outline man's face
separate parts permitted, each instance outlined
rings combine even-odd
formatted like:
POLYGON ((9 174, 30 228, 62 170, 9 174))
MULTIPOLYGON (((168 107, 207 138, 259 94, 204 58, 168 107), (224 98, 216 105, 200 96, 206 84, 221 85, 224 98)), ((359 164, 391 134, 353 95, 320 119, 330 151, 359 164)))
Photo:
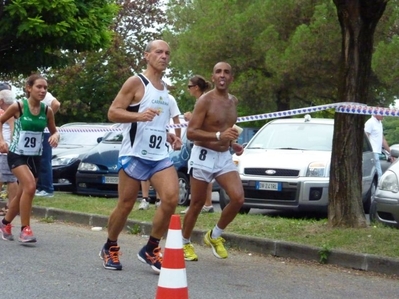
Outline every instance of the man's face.
POLYGON ((161 71, 165 70, 168 66, 170 59, 170 50, 169 45, 165 42, 160 40, 152 42, 152 46, 150 52, 145 52, 145 57, 149 65, 150 65, 154 68, 161 71))
POLYGON ((227 89, 233 80, 233 77, 231 67, 228 63, 222 62, 218 62, 214 67, 212 77, 212 81, 217 89, 227 89))

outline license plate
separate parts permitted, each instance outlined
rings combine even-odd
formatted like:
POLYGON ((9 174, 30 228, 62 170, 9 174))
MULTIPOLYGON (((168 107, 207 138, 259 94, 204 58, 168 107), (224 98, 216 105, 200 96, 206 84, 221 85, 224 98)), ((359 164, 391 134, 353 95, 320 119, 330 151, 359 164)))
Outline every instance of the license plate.
POLYGON ((256 182, 256 189, 259 190, 279 191, 281 191, 281 183, 267 182, 256 182))
POLYGON ((119 178, 118 177, 114 177, 104 176, 102 180, 104 184, 118 184, 119 180, 119 178))

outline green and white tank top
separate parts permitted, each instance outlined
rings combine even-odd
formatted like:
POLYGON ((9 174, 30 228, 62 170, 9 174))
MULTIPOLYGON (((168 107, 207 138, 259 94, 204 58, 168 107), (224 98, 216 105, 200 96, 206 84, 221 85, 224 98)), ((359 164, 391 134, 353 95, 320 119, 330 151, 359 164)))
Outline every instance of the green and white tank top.
POLYGON ((40 111, 38 115, 33 115, 30 111, 28 101, 25 99, 22 100, 23 107, 23 111, 21 111, 20 103, 18 102, 20 108, 21 116, 15 120, 14 125, 14 129, 12 141, 9 150, 14 153, 19 155, 34 156, 40 156, 42 152, 43 132, 47 125, 47 107, 44 103, 40 103, 40 111))

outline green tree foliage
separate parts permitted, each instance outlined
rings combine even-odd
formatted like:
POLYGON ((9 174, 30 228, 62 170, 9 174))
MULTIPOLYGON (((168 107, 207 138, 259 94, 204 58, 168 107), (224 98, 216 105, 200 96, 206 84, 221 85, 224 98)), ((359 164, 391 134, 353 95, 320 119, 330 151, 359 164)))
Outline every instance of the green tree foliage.
POLYGON ((10 74, 23 74, 27 75, 39 68, 59 65, 65 62, 63 52, 68 51, 77 52, 97 49, 106 45, 111 41, 112 32, 108 29, 119 7, 108 0, 94 0, 90 1, 78 0, 5 0, 0 2, 0 75, 4 77, 10 74))
MULTIPOLYGON (((229 62, 235 70, 235 81, 230 91, 241 99, 240 115, 258 114, 323 104, 339 101, 337 97, 341 34, 334 3, 328 0, 254 0, 250 1, 230 0, 213 1, 209 0, 169 0, 167 12, 170 26, 164 33, 164 37, 172 46, 172 77, 181 93, 177 95, 180 107, 184 107, 187 98, 186 83, 189 76, 195 73, 201 74, 209 78, 214 64, 222 59, 229 62)), ((389 60, 383 45, 389 45, 393 47, 392 51, 399 53, 399 49, 392 42, 399 34, 397 23, 397 0, 392 0, 392 4, 381 21, 375 37, 378 50, 389 65, 389 60)), ((376 59, 376 72, 371 72, 371 97, 365 101, 381 99, 387 104, 392 102, 396 93, 392 92, 393 80, 384 79, 386 68, 377 69, 379 63, 376 59)), ((332 117, 333 113, 323 111, 322 116, 332 117)))
POLYGON ((281 1, 256 0, 252 1, 222 1, 196 0, 187 5, 182 5, 181 1, 169 1, 168 14, 172 27, 164 36, 172 45, 172 67, 177 69, 186 76, 191 73, 210 74, 214 64, 222 59, 228 61, 235 70, 235 82, 230 90, 242 100, 240 115, 257 114, 265 112, 294 108, 335 101, 337 64, 339 49, 339 29, 332 3, 328 1, 289 0, 281 1))
POLYGON ((383 123, 384 133, 386 139, 389 145, 398 144, 399 144, 399 117, 384 117, 383 123))
POLYGON ((399 0, 389 0, 386 10, 376 30, 375 39, 375 50, 373 54, 372 64, 372 68, 382 85, 376 88, 375 97, 373 103, 385 106, 387 106, 392 102, 392 98, 397 98, 399 93, 399 70, 398 66, 399 56, 399 0))
POLYGON ((126 79, 133 74, 141 71, 145 65, 143 57, 144 49, 148 41, 159 38, 159 27, 165 23, 164 15, 162 11, 161 1, 135 0, 137 1, 118 1, 120 9, 111 27, 113 38, 110 46, 97 51, 78 53, 68 53, 69 63, 67 67, 59 69, 51 69, 48 74, 49 80, 49 89, 62 103, 57 119, 57 125, 76 121, 99 122, 106 122, 108 108, 126 79))

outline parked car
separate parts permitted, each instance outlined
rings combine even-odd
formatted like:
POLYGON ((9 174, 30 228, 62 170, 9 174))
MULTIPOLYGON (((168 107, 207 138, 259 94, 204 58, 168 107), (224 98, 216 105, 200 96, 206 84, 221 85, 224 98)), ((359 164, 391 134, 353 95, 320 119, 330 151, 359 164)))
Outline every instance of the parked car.
POLYGON ((98 144, 87 152, 81 160, 77 169, 76 178, 77 194, 99 196, 114 197, 118 197, 118 178, 117 167, 119 151, 122 139, 122 131, 113 131, 106 134, 98 144))
MULTIPOLYGON (((331 154, 334 124, 332 119, 316 119, 307 115, 303 118, 281 119, 274 120, 264 125, 250 141, 241 156, 233 156, 241 178, 245 195, 245 202, 240 212, 245 213, 252 208, 259 208, 283 210, 304 211, 327 212, 328 204, 328 190, 331 154)), ((371 198, 374 194, 377 184, 377 176, 372 149, 368 138, 364 134, 363 151, 363 172, 362 193, 364 209, 368 211, 370 206, 371 198)), ((220 203, 222 210, 227 204, 229 200, 225 190, 220 190, 220 203)))
POLYGON ((243 130, 239 137, 237 141, 237 143, 246 145, 257 132, 258 132, 259 128, 257 127, 242 127, 243 130))
POLYGON ((108 123, 70 123, 60 127, 60 141, 57 147, 52 150, 52 160, 53 182, 55 190, 62 191, 76 191, 75 176, 81 158, 89 150, 98 143, 106 132, 106 130, 115 124, 108 123))
MULTIPOLYGON (((380 161, 382 172, 383 173, 391 166, 390 155, 388 151, 384 149, 382 149, 382 151, 380 155, 380 161)), ((391 147, 391 151, 393 150, 391 147)))
MULTIPOLYGON (((77 172, 76 176, 77 194, 114 197, 118 197, 117 190, 118 179, 117 168, 117 161, 122 138, 121 133, 114 132, 105 136, 101 142, 95 147, 90 150, 82 159, 77 172)), ((177 171, 179 180, 179 199, 178 204, 188 206, 190 199, 190 184, 188 172, 188 162, 193 144, 186 136, 186 131, 184 127, 182 130, 182 139, 183 145, 180 150, 169 150, 170 157, 177 171)), ((155 190, 150 190, 150 197, 155 199, 155 190)), ((218 192, 219 188, 218 184, 214 184, 213 191, 218 192)), ((251 134, 246 135, 251 137, 251 134)))
POLYGON ((371 204, 370 213, 370 220, 371 222, 375 221, 380 222, 388 226, 399 228, 399 162, 398 164, 399 149, 393 148, 391 146, 391 155, 397 158, 391 165, 383 174, 378 184, 374 198, 371 204))

